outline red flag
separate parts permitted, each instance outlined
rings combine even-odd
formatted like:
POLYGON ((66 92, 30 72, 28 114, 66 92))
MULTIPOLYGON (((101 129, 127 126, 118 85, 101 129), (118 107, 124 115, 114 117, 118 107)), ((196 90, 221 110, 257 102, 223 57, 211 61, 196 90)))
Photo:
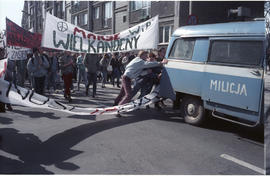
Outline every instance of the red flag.
POLYGON ((41 41, 42 35, 37 33, 32 33, 24 29, 18 25, 7 18, 6 19, 6 36, 7 44, 11 46, 17 46, 29 48, 35 48, 33 47, 39 48, 41 45, 41 41))

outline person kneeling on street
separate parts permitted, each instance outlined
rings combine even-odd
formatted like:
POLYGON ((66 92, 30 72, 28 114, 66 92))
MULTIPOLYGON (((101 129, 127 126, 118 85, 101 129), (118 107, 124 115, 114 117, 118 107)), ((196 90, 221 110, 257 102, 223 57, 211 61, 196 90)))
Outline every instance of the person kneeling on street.
POLYGON ((131 81, 141 75, 144 70, 145 69, 154 67, 161 66, 168 63, 168 59, 164 59, 160 62, 154 61, 146 61, 148 52, 146 51, 140 51, 137 57, 130 62, 126 67, 126 69, 122 77, 122 86, 120 92, 118 96, 115 100, 114 105, 122 105, 130 102, 132 97, 131 90, 131 81))

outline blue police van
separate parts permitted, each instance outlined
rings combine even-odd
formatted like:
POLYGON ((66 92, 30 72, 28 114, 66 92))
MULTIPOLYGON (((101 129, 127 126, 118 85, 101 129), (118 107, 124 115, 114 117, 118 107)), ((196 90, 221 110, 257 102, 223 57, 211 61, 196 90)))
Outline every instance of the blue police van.
POLYGON ((166 67, 172 86, 176 93, 177 101, 179 101, 182 114, 186 122, 195 125, 201 125, 206 119, 206 112, 211 113, 211 117, 215 117, 251 127, 259 125, 263 119, 263 108, 264 80, 264 69, 266 65, 266 47, 265 24, 265 20, 256 20, 245 22, 235 22, 211 24, 188 26, 178 28, 173 34, 170 40, 166 53, 166 57, 169 61, 166 67))

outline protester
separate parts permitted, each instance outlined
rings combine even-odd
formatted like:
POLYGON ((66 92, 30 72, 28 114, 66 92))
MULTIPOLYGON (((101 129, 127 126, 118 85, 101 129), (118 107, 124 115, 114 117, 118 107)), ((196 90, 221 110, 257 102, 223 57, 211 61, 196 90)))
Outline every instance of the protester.
MULTIPOLYGON (((72 76, 76 83, 77 79, 77 74, 78 70, 76 66, 77 58, 79 55, 77 53, 73 53, 72 56, 73 65, 72 63, 73 69, 73 76, 72 76)), ((73 88, 73 83, 72 85, 72 90, 73 88)))
POLYGON ((120 80, 119 82, 121 75, 121 58, 117 56, 119 55, 116 53, 114 53, 112 57, 111 63, 112 69, 112 83, 114 87, 115 81, 115 77, 117 80, 117 87, 120 88, 120 80))
MULTIPOLYGON (((102 73, 100 64, 98 64, 97 78, 97 80, 101 82, 102 80, 102 73)), ((102 54, 98 54, 99 62, 102 58, 104 56, 102 54)))
POLYGON ((97 79, 97 74, 99 62, 100 60, 98 54, 91 54, 87 53, 84 58, 83 64, 84 62, 85 68, 87 73, 88 83, 86 87, 86 95, 88 95, 88 92, 89 86, 92 82, 93 86, 92 97, 94 98, 96 95, 97 79))
POLYGON ((157 61, 162 61, 164 58, 166 53, 166 49, 162 47, 162 49, 161 47, 158 51, 158 54, 157 61))
POLYGON ((64 80, 64 95, 65 99, 66 99, 70 102, 72 101, 71 96, 71 87, 72 83, 73 67, 73 63, 72 56, 71 56, 69 51, 64 51, 64 55, 61 56, 59 62, 59 64, 63 80, 64 80))
POLYGON ((48 57, 50 65, 48 72, 48 81, 47 88, 49 91, 52 86, 55 92, 56 90, 56 85, 57 73, 59 69, 58 66, 58 59, 55 54, 56 53, 50 52, 49 55, 49 59, 48 57))
POLYGON ((152 62, 146 61, 147 56, 147 52, 145 51, 140 51, 137 57, 130 62, 126 67, 126 68, 125 72, 122 77, 122 86, 120 92, 118 96, 115 100, 114 105, 121 105, 127 103, 131 101, 131 81, 136 78, 142 73, 144 69, 158 66, 162 66, 162 65, 167 63, 169 61, 165 59, 164 59, 160 62, 154 61, 152 62))
POLYGON ((100 61, 100 66, 102 74, 102 88, 105 88, 105 86, 107 79, 107 75, 108 71, 107 68, 110 63, 110 56, 106 53, 105 53, 100 61))
MULTIPOLYGON (((27 78, 30 84, 31 89, 34 89, 34 78, 32 74, 32 72, 31 72, 27 69, 27 78)), ((28 53, 27 56, 27 64, 32 57, 33 57, 33 54, 32 53, 28 53)), ((27 66, 25 67, 27 68, 27 66)))
MULTIPOLYGON (((158 50, 158 54, 157 61, 160 61, 164 59, 166 53, 166 49, 162 47, 158 50)), ((164 101, 162 100, 159 101, 155 103, 155 108, 159 109, 160 111, 161 109, 161 108, 160 104, 165 107, 164 101)), ((159 73, 160 74, 159 77, 161 77, 161 73, 162 68, 161 68, 158 70, 157 68, 156 73, 159 73)))
MULTIPOLYGON (((14 77, 16 73, 15 69, 16 71, 16 62, 13 60, 8 59, 7 64, 7 68, 5 74, 4 80, 5 80, 11 83, 16 84, 16 82, 14 82, 13 77, 14 77)), ((7 103, 9 104, 6 104, 7 109, 10 111, 14 110, 13 109, 11 105, 12 104, 7 103)))
MULTIPOLYGON (((41 48, 40 47, 39 51, 43 59, 47 60, 49 64, 49 66, 50 68, 49 58, 48 53, 41 48)), ((44 86, 44 90, 47 88, 48 84, 49 74, 48 76, 49 72, 49 68, 48 68, 47 69, 47 74, 45 76, 44 86)))
MULTIPOLYGON (((108 66, 107 67, 107 80, 105 81, 112 83, 113 83, 113 68, 111 64, 111 60, 113 59, 110 59, 110 62, 108 66)), ((112 56, 112 58, 114 54, 113 52, 112 56)))
POLYGON ((123 59, 121 60, 122 64, 123 68, 122 66, 123 70, 122 71, 124 72, 126 67, 130 61, 130 56, 129 52, 127 52, 123 55, 125 56, 121 58, 123 59))
POLYGON ((27 58, 22 58, 26 56, 22 56, 21 58, 17 58, 16 63, 16 67, 17 77, 16 75, 17 85, 18 85, 22 87, 24 87, 25 79, 27 70, 26 68, 27 62, 27 58))
POLYGON ((47 75, 47 69, 49 68, 49 64, 47 60, 43 57, 42 56, 39 51, 38 48, 34 48, 32 49, 33 53, 33 57, 28 61, 27 66, 28 71, 33 75, 34 81, 35 82, 34 87, 35 92, 39 94, 44 95, 44 94, 45 76, 47 75))
MULTIPOLYGON (((158 84, 159 80, 160 68, 161 68, 160 66, 158 67, 148 68, 146 74, 142 75, 139 75, 136 79, 135 84, 132 90, 131 97, 131 98, 135 96, 139 90, 141 91, 140 96, 137 98, 141 98, 146 95, 150 93, 154 84, 158 84)), ((147 61, 151 62, 156 61, 156 55, 152 52, 151 51, 148 55, 147 61)))
POLYGON ((88 83, 87 76, 85 69, 85 66, 83 62, 85 54, 86 53, 81 53, 77 58, 77 59, 76 63, 78 72, 77 75, 77 82, 78 90, 77 88, 78 92, 80 89, 80 85, 82 79, 85 85, 85 89, 86 88, 88 83))

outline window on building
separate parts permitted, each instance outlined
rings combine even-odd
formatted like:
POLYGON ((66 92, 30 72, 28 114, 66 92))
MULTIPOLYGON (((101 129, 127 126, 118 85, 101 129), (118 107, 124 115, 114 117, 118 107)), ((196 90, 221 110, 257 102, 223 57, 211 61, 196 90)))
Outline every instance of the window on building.
POLYGON ((172 28, 174 27, 170 26, 163 26, 159 27, 159 43, 168 43, 172 33, 172 28))
POLYGON ((126 21, 126 16, 123 16, 123 23, 127 22, 126 21))
POLYGON ((40 21, 39 17, 36 18, 37 30, 39 29, 39 21, 40 21))
POLYGON ((43 21, 42 16, 40 16, 39 23, 39 28, 42 29, 43 29, 43 21))
POLYGON ((71 4, 71 0, 65 0, 65 5, 67 5, 71 4))
POLYGON ((210 47, 209 62, 223 63, 228 64, 246 65, 253 66, 259 66, 260 63, 263 56, 263 42, 261 41, 243 41, 221 40, 214 40, 216 41, 212 41, 210 47))
POLYGON ((87 18, 88 20, 87 16, 88 18, 88 14, 86 13, 84 14, 82 14, 82 25, 87 25, 87 20, 88 22, 87 18))
POLYGON ((151 4, 151 1, 131 1, 130 4, 130 9, 131 11, 135 11, 141 9, 145 9, 150 8, 151 4))
POLYGON ((30 8, 30 15, 33 15, 34 13, 34 8, 32 8, 34 7, 30 8))
POLYGON ((56 3, 55 6, 54 12, 55 16, 59 17, 58 16, 60 11, 60 7, 58 3, 56 3))
POLYGON ((171 50, 169 54, 169 58, 185 60, 191 60, 193 55, 193 51, 195 43, 195 40, 193 39, 177 39, 174 43, 171 50))
POLYGON ((105 9, 104 16, 104 26, 107 27, 108 25, 108 19, 111 18, 112 18, 112 2, 107 2, 106 4, 105 2, 104 9, 105 9))
POLYGON ((46 2, 45 3, 45 7, 48 8, 53 5, 50 3, 52 2, 48 1, 46 2))
POLYGON ((100 14, 99 9, 101 8, 97 7, 95 8, 94 9, 94 19, 99 19, 99 12, 100 14))
POLYGON ((78 21, 79 23, 78 19, 79 21, 78 16, 73 16, 72 24, 77 25, 75 26, 79 25, 78 21))
POLYGON ((74 0, 73 5, 79 5, 80 1, 78 0, 74 0))
POLYGON ((108 18, 106 19, 111 18, 112 18, 112 2, 109 2, 105 3, 105 18, 108 18))
POLYGON ((61 5, 62 9, 62 15, 64 19, 66 15, 65 14, 66 9, 65 8, 65 3, 63 1, 61 5))
POLYGON ((130 10, 133 11, 137 10, 142 8, 142 2, 140 1, 131 1, 130 4, 130 10))
MULTIPOLYGON (((30 29, 34 30, 35 27, 34 22, 32 19, 30 22, 30 29)), ((32 32, 33 32, 33 31, 32 30, 32 32)))

